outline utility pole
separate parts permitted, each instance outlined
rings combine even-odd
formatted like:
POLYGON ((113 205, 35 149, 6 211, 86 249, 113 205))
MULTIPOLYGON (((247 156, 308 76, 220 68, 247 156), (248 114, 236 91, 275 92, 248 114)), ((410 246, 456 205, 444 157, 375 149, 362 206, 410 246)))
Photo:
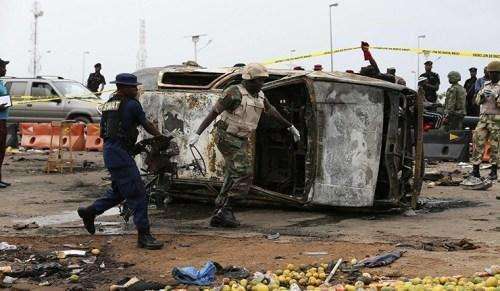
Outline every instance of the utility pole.
POLYGON ((136 65, 137 71, 146 67, 147 54, 146 45, 146 29, 145 20, 140 18, 139 23, 139 49, 137 55, 137 63, 136 65))
MULTIPOLYGON (((194 49, 194 60, 197 64, 198 62, 198 43, 200 39, 202 36, 206 36, 208 34, 201 34, 197 35, 192 35, 187 37, 190 37, 193 43, 194 49)), ((212 40, 208 41, 211 42, 211 41, 212 40)))
POLYGON ((38 18, 44 15, 44 12, 40 9, 40 5, 38 1, 34 1, 33 5, 33 9, 32 11, 34 19, 33 33, 32 38, 33 36, 32 63, 33 67, 32 68, 33 73, 33 77, 36 77, 38 72, 38 65, 39 67, 38 61, 39 57, 38 52, 38 18))
POLYGON ((293 49, 289 51, 289 63, 290 69, 293 69, 292 58, 292 53, 295 53, 296 51, 297 50, 293 49))
POLYGON ((86 59, 86 55, 90 54, 90 52, 88 51, 83 51, 82 54, 82 84, 85 84, 85 79, 86 59))
POLYGON ((420 40, 425 38, 427 36, 423 35, 418 35, 417 38, 417 44, 418 48, 417 57, 417 71, 416 69, 417 74, 417 78, 420 77, 420 40))
POLYGON ((334 3, 329 5, 330 19, 330 58, 331 72, 333 72, 333 37, 332 12, 332 7, 337 7, 338 5, 338 3, 334 3))

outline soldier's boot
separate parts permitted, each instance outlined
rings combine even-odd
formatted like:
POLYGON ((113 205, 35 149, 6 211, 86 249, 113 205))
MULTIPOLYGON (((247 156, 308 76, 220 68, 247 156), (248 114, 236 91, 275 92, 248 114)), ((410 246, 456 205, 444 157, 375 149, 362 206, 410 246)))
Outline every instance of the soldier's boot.
POLYGON ((162 249, 163 245, 164 245, 163 242, 157 241, 151 234, 149 229, 142 231, 138 231, 138 236, 137 247, 142 248, 150 250, 157 250, 162 249))
POLYGON ((215 202, 216 204, 216 209, 210 221, 210 226, 215 227, 235 228, 241 225, 235 217, 230 204, 231 202, 231 198, 226 196, 218 196, 215 202))
POLYGON ((95 225, 94 223, 96 215, 94 208, 91 206, 87 207, 80 207, 77 209, 78 215, 82 218, 84 225, 85 229, 91 234, 95 234, 95 225))
POLYGON ((214 227, 235 228, 239 227, 240 226, 240 222, 236 219, 232 210, 231 207, 226 206, 221 208, 220 208, 215 212, 210 221, 210 226, 214 227))
POLYGON ((495 164, 494 163, 491 167, 491 171, 489 175, 489 179, 492 181, 496 181, 498 179, 497 172, 497 165, 495 164))
POLYGON ((477 178, 481 178, 479 168, 480 170, 480 165, 473 165, 473 167, 472 176, 477 178))

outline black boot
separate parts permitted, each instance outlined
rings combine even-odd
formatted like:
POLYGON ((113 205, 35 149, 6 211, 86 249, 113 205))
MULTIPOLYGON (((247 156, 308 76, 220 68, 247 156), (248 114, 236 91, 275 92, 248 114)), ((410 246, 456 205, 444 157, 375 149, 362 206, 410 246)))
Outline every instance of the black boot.
POLYGON ((162 248, 164 244, 162 243, 164 242, 157 241, 151 234, 149 230, 144 230, 146 231, 138 231, 138 240, 137 244, 139 248, 142 248, 150 250, 158 250, 162 248))
POLYGON ((210 226, 215 227, 235 228, 240 226, 240 222, 236 219, 232 210, 230 206, 225 206, 223 207, 218 209, 212 217, 210 221, 210 226))
POLYGON ((497 172, 497 165, 495 164, 494 163, 491 167, 491 171, 489 175, 489 179, 492 181, 496 181, 498 179, 497 172))
POLYGON ((87 231, 91 234, 95 234, 95 227, 94 222, 96 215, 95 210, 90 206, 88 207, 79 207, 77 211, 79 216, 82 218, 85 227, 87 231))
POLYGON ((479 178, 481 177, 480 174, 480 170, 479 172, 480 166, 481 165, 473 165, 473 169, 472 174, 473 177, 479 178))

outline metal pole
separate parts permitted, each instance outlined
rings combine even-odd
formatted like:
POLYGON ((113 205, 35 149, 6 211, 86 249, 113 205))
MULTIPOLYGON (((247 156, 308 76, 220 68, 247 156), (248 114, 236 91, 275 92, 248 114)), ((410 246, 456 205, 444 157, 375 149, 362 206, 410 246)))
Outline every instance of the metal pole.
POLYGON ((35 77, 36 79, 37 73, 37 35, 37 31, 38 17, 35 13, 34 33, 34 50, 33 57, 34 55, 33 64, 33 77, 35 77))
POLYGON ((418 35, 417 38, 418 49, 417 56, 417 78, 421 77, 420 76, 420 40, 426 37, 425 35, 418 35))
POLYGON ((292 60, 292 53, 296 51, 297 50, 292 49, 294 50, 290 50, 289 53, 289 63, 290 69, 293 69, 292 60))
POLYGON ((90 53, 88 51, 84 51, 82 54, 82 84, 86 84, 84 83, 85 81, 85 75, 86 59, 86 55, 90 53))
POLYGON ((194 41, 194 60, 197 64, 197 41, 194 41))
POLYGON ((332 13, 332 7, 337 7, 338 5, 338 3, 334 3, 329 5, 329 11, 330 29, 330 60, 331 72, 333 72, 333 38, 332 13))
POLYGON ((417 78, 420 77, 420 70, 419 72, 420 66, 420 37, 417 37, 418 46, 416 47, 418 48, 417 55, 417 78))

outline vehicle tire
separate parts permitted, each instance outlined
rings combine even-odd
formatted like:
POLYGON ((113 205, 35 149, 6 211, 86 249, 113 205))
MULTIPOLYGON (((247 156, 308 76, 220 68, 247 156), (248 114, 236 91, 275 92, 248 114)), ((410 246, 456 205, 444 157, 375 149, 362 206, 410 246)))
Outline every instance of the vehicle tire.
POLYGON ((79 115, 80 116, 75 116, 70 118, 70 120, 73 120, 77 122, 77 123, 81 123, 88 124, 93 122, 88 117, 79 115))

